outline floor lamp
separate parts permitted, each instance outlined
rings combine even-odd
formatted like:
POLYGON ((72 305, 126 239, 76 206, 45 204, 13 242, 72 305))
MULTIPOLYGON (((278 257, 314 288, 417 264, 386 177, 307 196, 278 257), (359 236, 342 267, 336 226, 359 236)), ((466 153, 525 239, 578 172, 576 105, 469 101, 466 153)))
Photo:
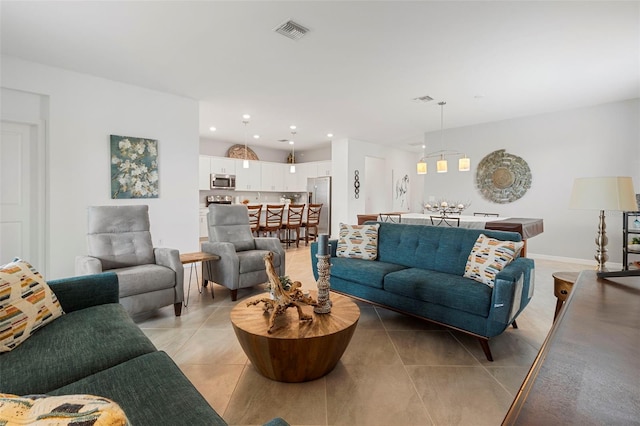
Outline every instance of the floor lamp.
POLYGON ((618 211, 637 211, 638 207, 631 177, 592 177, 588 178, 575 178, 570 203, 570 209, 577 209, 600 210, 598 229, 595 240, 597 248, 595 258, 598 263, 597 276, 601 278, 640 275, 640 270, 608 272, 605 266, 608 256, 606 247, 608 240, 606 235, 605 210, 618 211))

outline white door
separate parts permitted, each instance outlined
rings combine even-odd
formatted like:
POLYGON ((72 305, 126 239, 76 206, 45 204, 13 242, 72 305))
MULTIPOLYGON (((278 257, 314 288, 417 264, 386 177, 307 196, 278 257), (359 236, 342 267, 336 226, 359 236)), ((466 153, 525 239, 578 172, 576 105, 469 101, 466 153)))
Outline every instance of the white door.
POLYGON ((35 226, 33 210, 36 204, 32 187, 38 183, 32 177, 32 167, 37 166, 36 156, 36 127, 30 125, 13 123, 2 121, 1 126, 0 153, 0 265, 11 261, 15 257, 20 257, 36 265, 39 270, 43 270, 42 259, 38 258, 37 236, 32 232, 35 226))

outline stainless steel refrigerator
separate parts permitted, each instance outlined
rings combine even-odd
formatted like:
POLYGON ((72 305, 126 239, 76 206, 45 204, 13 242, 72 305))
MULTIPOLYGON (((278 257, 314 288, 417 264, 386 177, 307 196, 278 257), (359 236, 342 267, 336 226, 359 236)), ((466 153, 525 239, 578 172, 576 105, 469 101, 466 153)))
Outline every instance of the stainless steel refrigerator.
POLYGON ((320 216, 319 226, 318 230, 319 234, 331 234, 331 176, 326 176, 324 177, 308 178, 307 180, 308 202, 315 204, 321 203, 323 204, 320 216))

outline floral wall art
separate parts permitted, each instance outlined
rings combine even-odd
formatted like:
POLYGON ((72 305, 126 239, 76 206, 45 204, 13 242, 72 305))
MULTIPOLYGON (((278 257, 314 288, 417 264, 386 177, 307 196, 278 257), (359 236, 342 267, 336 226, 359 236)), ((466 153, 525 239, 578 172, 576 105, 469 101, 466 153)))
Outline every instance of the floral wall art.
POLYGON ((158 198, 158 161, 157 140, 111 135, 110 137, 111 159, 111 199, 146 198, 158 198))

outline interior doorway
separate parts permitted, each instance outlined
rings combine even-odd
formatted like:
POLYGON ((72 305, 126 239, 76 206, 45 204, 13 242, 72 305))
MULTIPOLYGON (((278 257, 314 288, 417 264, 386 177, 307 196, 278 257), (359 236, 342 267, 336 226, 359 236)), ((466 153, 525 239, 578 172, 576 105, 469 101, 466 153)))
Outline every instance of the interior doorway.
POLYGON ((44 216, 44 173, 41 136, 38 125, 1 120, 0 126, 0 265, 12 261, 15 256, 31 262, 41 273, 45 274, 44 216))
POLYGON ((389 191, 388 190, 389 186, 385 179, 386 162, 384 158, 365 156, 364 190, 365 202, 365 214, 376 214, 389 211, 390 203, 389 191))

